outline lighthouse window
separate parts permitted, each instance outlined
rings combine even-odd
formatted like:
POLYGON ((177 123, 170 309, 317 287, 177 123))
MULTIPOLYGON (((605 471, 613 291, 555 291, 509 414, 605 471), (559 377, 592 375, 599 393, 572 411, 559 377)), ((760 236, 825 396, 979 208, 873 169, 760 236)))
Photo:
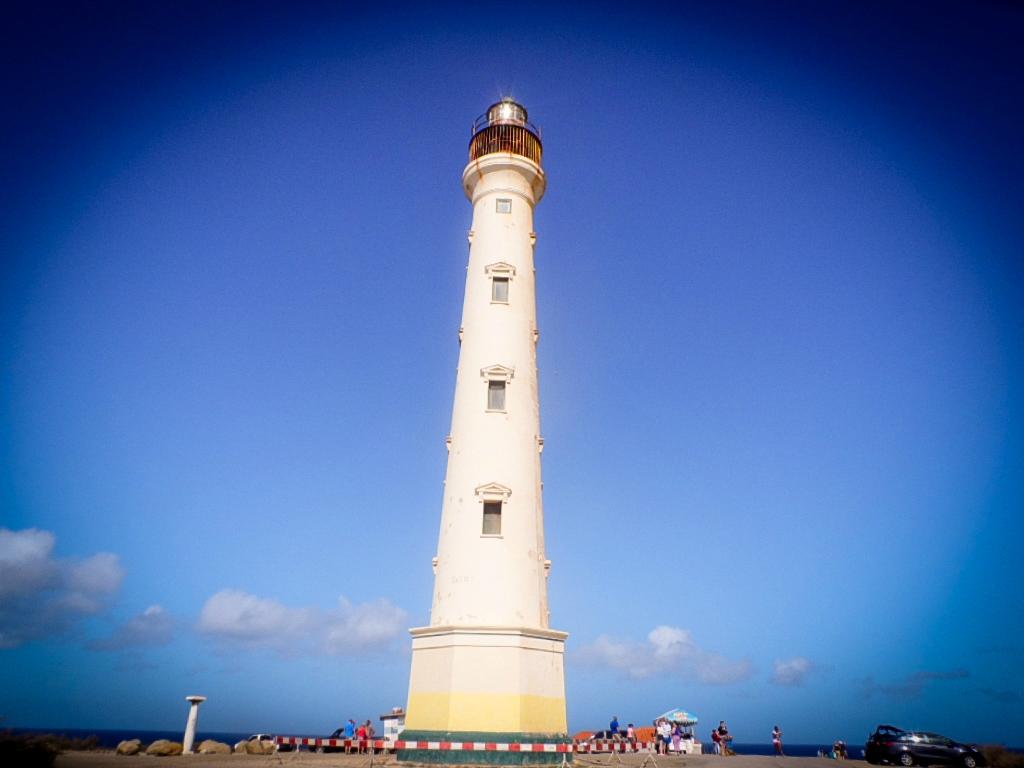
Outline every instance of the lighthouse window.
POLYGON ((503 303, 508 303, 509 289, 509 277, 492 277, 492 302, 503 303))
POLYGON ((506 381, 492 380, 488 382, 488 398, 487 409, 491 411, 505 411, 506 381))
POLYGON ((501 535, 501 519, 502 501, 484 501, 482 534, 486 535, 501 535))
POLYGON ((503 214, 510 214, 512 209, 512 203, 511 199, 497 199, 496 204, 496 212, 503 214))

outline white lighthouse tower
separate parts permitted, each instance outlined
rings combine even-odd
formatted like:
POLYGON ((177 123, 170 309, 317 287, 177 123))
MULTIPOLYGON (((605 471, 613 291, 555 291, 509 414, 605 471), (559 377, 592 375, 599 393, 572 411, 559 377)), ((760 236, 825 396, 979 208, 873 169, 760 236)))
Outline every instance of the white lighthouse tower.
MULTIPOLYGON (((434 564, 435 581, 430 626, 414 629, 410 687, 404 740, 547 742, 566 738, 567 727, 563 662, 566 633, 549 628, 547 581, 550 563, 545 554, 541 470, 542 439, 538 387, 533 213, 546 188, 540 134, 528 120, 525 108, 509 98, 493 105, 475 122, 462 184, 473 209, 459 357, 438 548, 434 564)), ((399 758, 419 762, 561 762, 561 755, 529 752, 435 752, 406 749, 399 758)))

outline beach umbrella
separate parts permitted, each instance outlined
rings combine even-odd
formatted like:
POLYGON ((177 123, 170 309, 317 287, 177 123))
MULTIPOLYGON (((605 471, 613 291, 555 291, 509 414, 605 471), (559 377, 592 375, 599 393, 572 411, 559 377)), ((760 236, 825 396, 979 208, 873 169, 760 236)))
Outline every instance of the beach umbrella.
POLYGON ((685 726, 690 726, 698 724, 698 718, 693 714, 681 709, 676 708, 657 716, 656 720, 664 719, 677 724, 685 726))

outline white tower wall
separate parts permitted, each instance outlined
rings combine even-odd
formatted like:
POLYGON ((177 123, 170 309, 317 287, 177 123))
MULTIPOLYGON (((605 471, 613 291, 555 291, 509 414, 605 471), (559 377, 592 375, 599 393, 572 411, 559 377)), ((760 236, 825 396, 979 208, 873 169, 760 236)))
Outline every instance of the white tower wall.
POLYGON ((544 187, 538 168, 524 158, 492 156, 468 165, 464 178, 474 209, 462 326, 462 339, 456 386, 431 621, 431 625, 474 624, 543 627, 548 625, 540 477, 540 424, 535 335, 536 323, 535 280, 533 262, 533 208, 544 187), (509 368, 505 412, 487 411, 488 377, 480 372, 493 366, 509 368), (491 302, 492 280, 485 268, 497 264, 509 265, 508 304, 491 302), (483 501, 502 497, 501 536, 487 536, 482 533, 483 501), (477 488, 494 483, 509 490, 490 494, 477 488), (497 200, 510 200, 511 213, 497 213, 497 200))

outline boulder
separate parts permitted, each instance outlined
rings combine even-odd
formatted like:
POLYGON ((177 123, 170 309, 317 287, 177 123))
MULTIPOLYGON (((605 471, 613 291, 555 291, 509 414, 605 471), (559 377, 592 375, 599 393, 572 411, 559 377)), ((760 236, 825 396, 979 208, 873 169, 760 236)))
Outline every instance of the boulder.
POLYGON ((233 751, 228 744, 208 739, 201 742, 198 747, 198 753, 203 754, 229 754, 233 751))
POLYGON ((130 740, 124 740, 119 743, 116 749, 116 754, 121 755, 136 755, 141 749, 141 743, 139 739, 134 739, 130 740))
POLYGON ((247 754, 262 755, 268 755, 276 752, 277 746, 274 742, 265 740, 250 740, 245 742, 245 751, 247 754))
POLYGON ((153 742, 146 750, 145 754, 153 756, 169 756, 182 754, 183 749, 182 744, 162 739, 153 742))

